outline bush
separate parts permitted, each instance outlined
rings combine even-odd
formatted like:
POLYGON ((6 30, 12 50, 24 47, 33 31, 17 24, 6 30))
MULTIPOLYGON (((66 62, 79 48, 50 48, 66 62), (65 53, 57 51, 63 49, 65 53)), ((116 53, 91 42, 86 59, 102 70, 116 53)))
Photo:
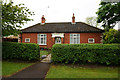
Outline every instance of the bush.
POLYGON ((7 42, 3 42, 2 45, 2 58, 6 60, 6 59, 9 60, 13 60, 13 59, 17 60, 15 59, 20 60, 39 60, 40 58, 40 53, 39 55, 40 52, 39 45, 32 43, 19 43, 7 42))
POLYGON ((109 65, 116 65, 120 64, 120 62, 117 61, 120 61, 120 45, 116 44, 57 44, 53 45, 53 47, 51 53, 52 51, 52 61, 55 63, 74 63, 72 64, 77 63, 83 64, 92 63, 104 64, 109 65))
POLYGON ((110 29, 109 31, 104 33, 103 36, 103 43, 108 44, 115 43, 119 43, 120 45, 120 31, 118 31, 114 29, 110 29))

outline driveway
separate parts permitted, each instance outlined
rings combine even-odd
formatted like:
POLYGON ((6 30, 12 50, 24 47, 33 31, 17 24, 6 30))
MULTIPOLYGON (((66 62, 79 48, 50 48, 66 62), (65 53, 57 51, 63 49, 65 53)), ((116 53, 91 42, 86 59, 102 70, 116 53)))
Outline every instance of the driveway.
POLYGON ((32 65, 32 66, 29 67, 15 74, 8 78, 4 78, 1 80, 44 80, 47 73, 50 67, 50 64, 49 63, 51 58, 51 54, 49 54, 46 59, 43 59, 42 61, 32 65))

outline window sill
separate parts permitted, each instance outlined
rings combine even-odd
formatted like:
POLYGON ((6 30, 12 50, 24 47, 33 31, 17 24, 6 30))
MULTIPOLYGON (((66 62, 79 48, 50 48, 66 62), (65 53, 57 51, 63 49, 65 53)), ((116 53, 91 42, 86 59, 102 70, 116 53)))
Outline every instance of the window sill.
POLYGON ((93 42, 87 42, 90 43, 95 43, 93 42))
POLYGON ((46 44, 38 44, 41 45, 48 45, 46 44))
POLYGON ((72 44, 81 44, 79 43, 69 43, 72 44))

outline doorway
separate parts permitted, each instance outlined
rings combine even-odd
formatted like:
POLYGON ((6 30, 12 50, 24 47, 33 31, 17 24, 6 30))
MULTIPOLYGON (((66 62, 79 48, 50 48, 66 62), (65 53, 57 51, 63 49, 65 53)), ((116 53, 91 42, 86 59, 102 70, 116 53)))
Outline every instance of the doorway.
POLYGON ((61 37, 55 37, 55 44, 61 44, 61 37))

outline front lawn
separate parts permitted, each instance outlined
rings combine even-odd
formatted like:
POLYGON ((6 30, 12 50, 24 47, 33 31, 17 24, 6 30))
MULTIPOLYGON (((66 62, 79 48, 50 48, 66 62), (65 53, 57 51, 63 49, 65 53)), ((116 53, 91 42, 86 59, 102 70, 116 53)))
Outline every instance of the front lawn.
POLYGON ((33 64, 34 63, 22 62, 13 62, 3 61, 2 64, 2 76, 9 76, 19 71, 20 70, 21 70, 33 64))
POLYGON ((116 67, 106 67, 104 66, 100 67, 98 66, 99 67, 95 67, 87 66, 89 67, 81 66, 75 66, 71 65, 73 66, 69 65, 70 66, 66 65, 52 65, 46 76, 46 78, 118 78, 118 68, 116 67))
POLYGON ((44 55, 48 55, 49 51, 45 50, 40 50, 40 56, 44 55))

